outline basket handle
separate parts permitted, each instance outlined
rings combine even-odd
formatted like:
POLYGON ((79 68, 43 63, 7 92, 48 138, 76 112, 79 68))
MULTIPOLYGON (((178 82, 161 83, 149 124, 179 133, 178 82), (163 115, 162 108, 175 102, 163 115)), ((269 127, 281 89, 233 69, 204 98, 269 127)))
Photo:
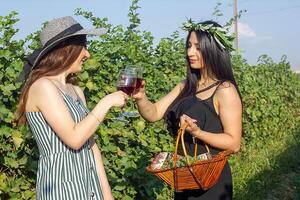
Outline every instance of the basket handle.
MULTIPOLYGON (((183 123, 185 124, 181 125, 178 131, 178 133, 176 141, 175 153, 173 159, 174 168, 178 168, 176 166, 177 159, 177 155, 178 151, 179 141, 181 137, 182 133, 184 133, 187 126, 187 123, 183 123)), ((185 153, 186 153, 186 149, 184 148, 185 153)))
MULTIPOLYGON (((190 162, 187 154, 186 149, 184 142, 184 138, 185 130, 188 125, 187 123, 183 123, 180 127, 178 131, 178 135, 176 140, 176 144, 174 157, 173 160, 174 168, 176 168, 177 157, 178 151, 179 141, 181 138, 181 142, 183 149, 184 153, 188 166, 190 166, 190 162)), ((197 154, 198 145, 196 141, 194 141, 195 145, 194 154, 194 158, 195 156, 196 158, 197 154)), ((206 143, 205 142, 205 147, 208 153, 210 153, 210 150, 206 143)))
MULTIPOLYGON (((173 159, 174 163, 173 178, 174 176, 174 187, 176 190, 178 189, 177 170, 176 171, 177 167, 176 165, 177 159, 177 155, 178 151, 179 141, 181 139, 183 149, 186 160, 187 161, 188 169, 193 177, 194 177, 194 179, 197 183, 199 187, 202 187, 201 181, 199 181, 197 177, 195 175, 193 171, 190 167, 190 161, 189 161, 185 146, 184 141, 184 136, 185 130, 188 124, 187 123, 183 123, 178 131, 178 136, 177 136, 175 152, 173 159)), ((194 156, 196 156, 197 152, 197 144, 195 141, 195 147, 194 156)), ((208 151, 209 153, 209 149, 207 145, 205 143, 206 148, 208 151)))

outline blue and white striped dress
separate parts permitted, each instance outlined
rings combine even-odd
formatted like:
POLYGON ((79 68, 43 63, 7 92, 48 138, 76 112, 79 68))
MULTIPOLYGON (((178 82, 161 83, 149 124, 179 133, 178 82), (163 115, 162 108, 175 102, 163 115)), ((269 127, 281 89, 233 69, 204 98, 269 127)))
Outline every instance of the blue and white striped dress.
MULTIPOLYGON (((71 200, 104 199, 96 169, 94 155, 88 141, 78 150, 74 150, 70 148, 62 141, 45 120, 41 112, 26 112, 26 117, 37 143, 40 155, 38 167, 36 187, 36 198, 40 200, 71 200)), ((72 116, 73 120, 77 123, 83 119, 88 111, 79 97, 75 100, 69 95, 61 91, 64 100, 72 116)))

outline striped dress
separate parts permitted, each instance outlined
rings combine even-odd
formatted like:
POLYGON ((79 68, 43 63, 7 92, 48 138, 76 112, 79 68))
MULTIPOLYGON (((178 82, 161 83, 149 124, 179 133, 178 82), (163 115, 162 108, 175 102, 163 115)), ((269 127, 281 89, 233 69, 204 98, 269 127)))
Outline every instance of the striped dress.
MULTIPOLYGON (((94 155, 88 141, 78 150, 74 150, 68 147, 57 135, 45 120, 41 112, 26 112, 26 116, 29 125, 36 140, 40 155, 38 167, 36 187, 36 198, 40 200, 80 200, 95 199, 100 200, 104 199, 102 193, 100 183, 96 169, 94 155)), ((83 119, 88 111, 79 97, 75 100, 69 95, 60 90, 64 100, 72 116, 73 120, 77 123, 83 119)))

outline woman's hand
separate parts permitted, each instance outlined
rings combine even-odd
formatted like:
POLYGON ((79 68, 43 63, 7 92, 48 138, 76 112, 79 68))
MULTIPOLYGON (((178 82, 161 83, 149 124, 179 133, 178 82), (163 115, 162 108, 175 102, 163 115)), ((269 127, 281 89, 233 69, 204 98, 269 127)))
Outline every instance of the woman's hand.
POLYGON ((105 96, 104 99, 109 102, 111 106, 120 107, 124 107, 124 105, 125 105, 128 98, 128 95, 122 91, 118 91, 113 93, 112 93, 105 96))
POLYGON ((143 80, 141 84, 141 87, 140 88, 135 90, 132 95, 132 98, 136 100, 139 100, 145 97, 146 96, 145 91, 145 80, 143 80))
POLYGON ((201 130, 197 125, 197 123, 196 125, 197 120, 193 119, 188 116, 184 114, 180 117, 180 125, 187 124, 186 131, 188 132, 195 137, 199 137, 198 136, 201 130))

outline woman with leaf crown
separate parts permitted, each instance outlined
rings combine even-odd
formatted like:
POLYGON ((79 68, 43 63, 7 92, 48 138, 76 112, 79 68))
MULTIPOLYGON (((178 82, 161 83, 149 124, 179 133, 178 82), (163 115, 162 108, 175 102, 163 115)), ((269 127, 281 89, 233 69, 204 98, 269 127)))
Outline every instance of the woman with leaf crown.
MULTIPOLYGON (((157 121, 163 118, 166 120, 170 133, 176 135, 180 125, 186 124, 185 144, 188 155, 193 156, 194 146, 198 144, 198 149, 197 156, 206 152, 205 145, 207 144, 212 154, 216 154, 224 150, 230 150, 236 153, 240 148, 242 128, 242 103, 240 94, 235 80, 233 74, 230 57, 230 53, 233 49, 231 43, 233 37, 226 35, 226 30, 214 21, 207 21, 199 23, 194 23, 191 19, 185 23, 183 28, 188 31, 186 43, 186 56, 187 70, 186 79, 177 84, 169 93, 158 101, 154 103, 148 100, 145 91, 145 87, 143 87, 133 95, 136 101, 139 111, 143 118, 151 122, 157 121)), ((175 192, 174 199, 182 200, 186 199, 191 200, 197 199, 218 200, 232 199, 233 194, 232 185, 232 177, 230 167, 227 162, 216 185, 207 190, 186 190, 179 192, 175 192)), ((179 144, 178 153, 184 156, 182 146, 179 144)))

